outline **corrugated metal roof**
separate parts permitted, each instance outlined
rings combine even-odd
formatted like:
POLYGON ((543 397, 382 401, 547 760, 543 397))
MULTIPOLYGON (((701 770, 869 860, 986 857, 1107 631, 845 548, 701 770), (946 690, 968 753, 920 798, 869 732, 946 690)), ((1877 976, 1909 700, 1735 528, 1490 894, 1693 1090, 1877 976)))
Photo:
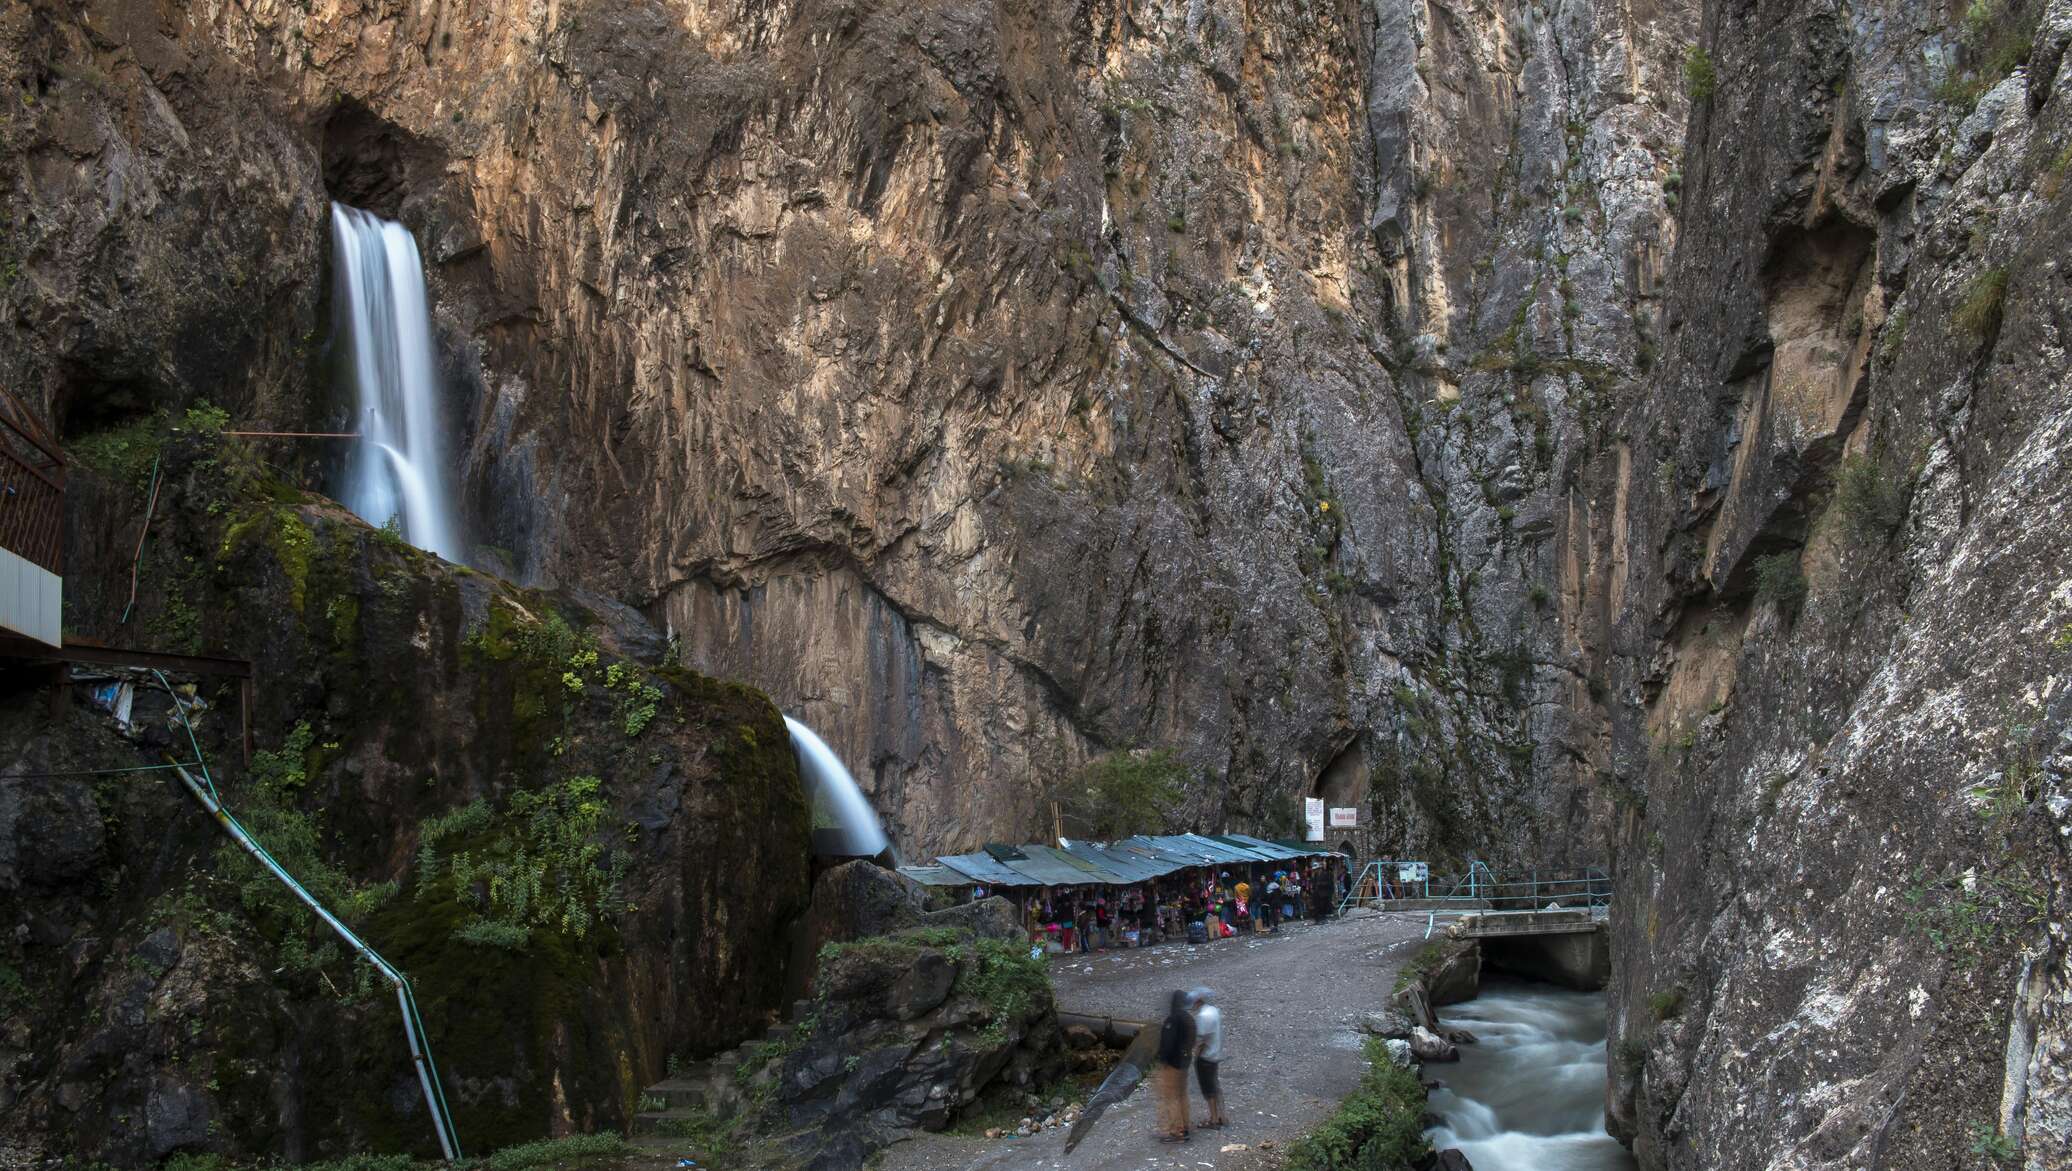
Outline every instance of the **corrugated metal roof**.
POLYGON ((1020 848, 1024 858, 1003 864, 1033 881, 1046 886, 1073 886, 1094 883, 1108 883, 1114 881, 1098 873, 1093 866, 1063 851, 1048 846, 1028 845, 1020 848))
POLYGON ((1064 849, 1074 856, 1095 866, 1107 876, 1108 881, 1122 886, 1150 880, 1178 870, 1179 866, 1139 853, 1135 854, 1082 841, 1069 841, 1064 849))
POLYGON ((1242 834, 1217 835, 1218 840, 1246 849, 1272 860, 1288 860, 1304 856, 1304 852, 1292 850, 1268 841, 1242 834))
POLYGON ((1073 841, 1063 848, 1040 844, 1014 845, 988 842, 982 852, 940 857, 934 866, 901 867, 902 871, 929 885, 954 886, 972 883, 1005 887, 1103 885, 1132 885, 1193 867, 1215 868, 1282 863, 1301 858, 1338 856, 1334 851, 1291 842, 1275 842, 1245 834, 1183 835, 1140 835, 1107 844, 1073 841))
POLYGON ((1129 839, 1130 844, 1143 846, 1185 867, 1224 865, 1233 859, 1229 848, 1187 835, 1144 835, 1129 839))
POLYGON ((1045 885, 1005 866, 984 853, 938 857, 938 863, 962 874, 980 884, 991 886, 1022 886, 1045 885))
POLYGON ((973 880, 942 865, 898 866, 899 873, 925 885, 934 886, 958 886, 973 885, 973 880))
POLYGON ((1249 849, 1202 835, 1190 834, 1184 835, 1189 841, 1198 843, 1205 849, 1219 852, 1227 861, 1239 864, 1246 864, 1269 861, 1270 859, 1249 849))
POLYGON ((1277 839, 1272 843, 1293 851, 1304 857, 1342 857, 1337 851, 1324 848, 1314 843, 1309 843, 1291 839, 1277 839))

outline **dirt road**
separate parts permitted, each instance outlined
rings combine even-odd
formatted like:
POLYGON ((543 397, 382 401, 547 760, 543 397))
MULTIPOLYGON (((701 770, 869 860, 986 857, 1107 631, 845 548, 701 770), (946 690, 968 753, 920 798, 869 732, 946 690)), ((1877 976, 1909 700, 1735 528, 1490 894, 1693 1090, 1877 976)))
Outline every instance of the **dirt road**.
MULTIPOLYGON (((991 1140, 928 1134, 887 1149, 872 1165, 880 1171, 1006 1171, 1030 1168, 1110 1169, 1205 1168, 1233 1171, 1277 1162, 1260 1156, 1262 1139, 1282 1148, 1325 1116, 1357 1083, 1365 1063, 1356 1019, 1381 1005, 1402 965, 1423 942, 1424 918, 1356 913, 1323 925, 1291 924, 1278 935, 1232 940, 1196 947, 1174 945, 1088 957, 1054 957, 1053 980, 1061 1010, 1157 1020, 1172 989, 1206 985, 1222 1007, 1227 1037, 1222 1076, 1230 1125, 1219 1131, 1196 1131, 1189 1144, 1161 1145, 1154 1134, 1155 1108, 1148 1085, 1105 1114, 1077 1151, 1063 1155, 1064 1127, 1031 1137, 991 1140), (1240 1144, 1246 1151, 1225 1153, 1222 1147, 1240 1144)), ((1196 1118, 1201 1118, 1201 1102, 1190 1079, 1196 1118)))

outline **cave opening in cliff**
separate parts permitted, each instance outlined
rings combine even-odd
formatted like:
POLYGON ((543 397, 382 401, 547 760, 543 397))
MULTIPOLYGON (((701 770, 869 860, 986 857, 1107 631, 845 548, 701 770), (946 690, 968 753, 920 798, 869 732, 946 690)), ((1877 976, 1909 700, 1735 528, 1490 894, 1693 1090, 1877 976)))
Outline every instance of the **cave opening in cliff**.
POLYGON ((355 100, 342 101, 324 121, 322 133, 322 173, 326 191, 332 199, 389 219, 400 219, 404 202, 413 190, 437 178, 443 166, 443 152, 437 145, 385 119, 355 100))
POLYGON ((151 417, 163 395, 163 389, 144 379, 109 372, 81 369, 68 371, 55 397, 53 413, 59 442, 70 444, 85 436, 117 430, 151 417))

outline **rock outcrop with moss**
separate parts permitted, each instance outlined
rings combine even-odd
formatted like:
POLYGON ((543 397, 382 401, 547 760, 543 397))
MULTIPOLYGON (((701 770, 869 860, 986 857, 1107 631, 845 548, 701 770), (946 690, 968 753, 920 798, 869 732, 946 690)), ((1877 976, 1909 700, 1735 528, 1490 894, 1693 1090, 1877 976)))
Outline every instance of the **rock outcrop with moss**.
MULTIPOLYGON (((1018 938, 1008 938, 967 916, 965 924, 920 926, 828 944, 818 953, 808 1010, 788 1034, 751 1051, 733 1075, 744 1090, 745 1110, 730 1120, 694 1131, 765 1165, 839 1171, 863 1166, 873 1152, 914 1132, 943 1130, 989 1091, 1027 1091, 1044 1087, 1065 1073, 1067 1059, 1045 964, 1018 938)), ((996 899, 1001 919, 1012 922, 1012 908, 996 899)))
MULTIPOLYGON (((74 474, 71 577, 87 586, 68 596, 68 625, 105 641, 251 658, 257 673, 254 760, 242 764, 236 686, 204 682, 193 697, 201 751, 229 809, 300 879, 412 978, 463 1142, 479 1150, 554 1133, 617 1127, 674 1054, 712 1051, 760 1031, 782 1002, 784 949, 769 944, 806 904, 808 813, 784 726, 766 696, 672 666, 659 638, 603 603, 523 589, 437 561, 276 478, 238 442, 207 435, 207 417, 168 441, 147 427, 129 437, 146 458, 74 474), (145 491, 134 473, 157 448, 163 480, 129 624, 119 624, 145 491)), ((0 787, 0 893, 20 917, 0 942, 0 1134, 26 1149, 132 1165, 183 1149, 309 1157, 352 1150, 434 1150, 392 995, 246 858, 164 772, 71 775, 192 756, 169 700, 150 680, 139 686, 129 729, 69 694, 53 722, 40 692, 15 693, 0 709, 6 772, 40 775, 0 787)))

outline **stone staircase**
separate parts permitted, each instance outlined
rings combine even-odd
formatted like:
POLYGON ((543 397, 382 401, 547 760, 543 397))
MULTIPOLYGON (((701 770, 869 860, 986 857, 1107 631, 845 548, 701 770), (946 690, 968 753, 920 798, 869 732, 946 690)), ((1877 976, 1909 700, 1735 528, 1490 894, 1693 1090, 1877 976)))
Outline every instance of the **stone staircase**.
MULTIPOLYGON (((739 1070, 763 1044, 790 1039, 795 1026, 789 1021, 770 1025, 761 1038, 750 1040, 712 1057, 680 1066, 668 1077, 644 1090, 640 1110, 634 1117, 630 1128, 632 1144, 640 1148, 674 1153, 688 1150, 688 1141, 673 1133, 680 1125, 703 1119, 728 1120, 741 1110, 750 1092, 739 1080, 739 1070)), ((800 1001, 793 1005, 792 1021, 799 1019, 810 1008, 810 1002, 800 1001)))

